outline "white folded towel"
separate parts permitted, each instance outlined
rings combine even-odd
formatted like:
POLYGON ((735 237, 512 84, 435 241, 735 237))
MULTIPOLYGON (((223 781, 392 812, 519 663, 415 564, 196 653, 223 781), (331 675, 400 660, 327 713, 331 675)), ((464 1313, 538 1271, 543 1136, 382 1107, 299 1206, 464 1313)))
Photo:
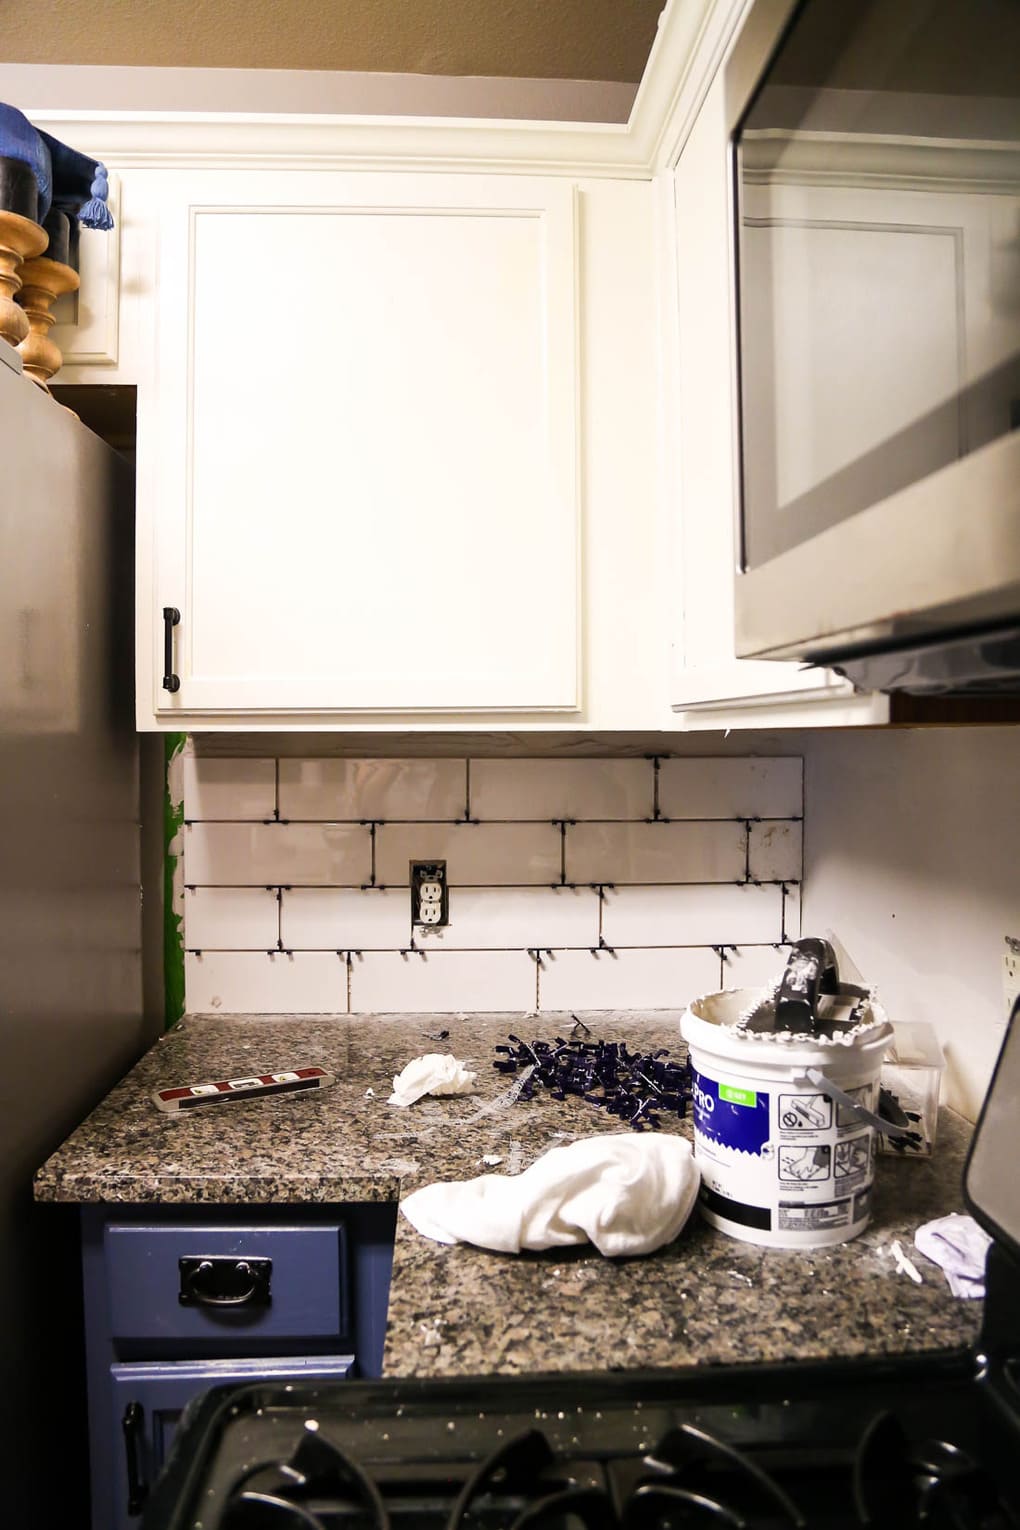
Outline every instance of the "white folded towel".
POLYGON ((629 1134, 596 1135, 548 1151, 519 1176, 485 1175, 463 1182, 436 1182, 414 1192, 401 1203, 401 1211, 419 1232, 440 1243, 466 1242, 501 1252, 569 1246, 590 1240, 603 1255, 613 1257, 646 1254, 672 1241, 683 1227, 694 1205, 701 1178, 688 1141, 675 1135, 629 1134))
POLYGON ((984 1279, 987 1250, 992 1240, 969 1215, 953 1213, 919 1226, 914 1236, 914 1243, 918 1250, 942 1268, 954 1297, 981 1298, 985 1293, 984 1279))
POLYGON ((388 1100, 389 1104, 404 1107, 411 1105, 427 1094, 440 1095, 454 1095, 472 1092, 477 1074, 466 1070, 456 1058, 449 1054, 427 1054, 411 1060, 393 1081, 393 1092, 388 1100))

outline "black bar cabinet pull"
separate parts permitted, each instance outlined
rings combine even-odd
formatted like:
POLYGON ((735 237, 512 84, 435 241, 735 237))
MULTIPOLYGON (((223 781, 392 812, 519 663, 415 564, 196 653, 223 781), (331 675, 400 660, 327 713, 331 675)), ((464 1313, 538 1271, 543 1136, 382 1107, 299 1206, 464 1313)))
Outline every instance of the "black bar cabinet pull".
POLYGON ((141 1477, 139 1459, 144 1420, 144 1411, 140 1403, 132 1401, 126 1407, 122 1422, 125 1444, 128 1485, 127 1514, 133 1516, 140 1514, 148 1494, 148 1487, 141 1477))
POLYGON ((168 606, 163 608, 164 632, 164 672, 162 680, 163 687, 173 694, 180 689, 180 678, 173 670, 173 643, 172 630, 180 621, 180 612, 177 608, 168 606))

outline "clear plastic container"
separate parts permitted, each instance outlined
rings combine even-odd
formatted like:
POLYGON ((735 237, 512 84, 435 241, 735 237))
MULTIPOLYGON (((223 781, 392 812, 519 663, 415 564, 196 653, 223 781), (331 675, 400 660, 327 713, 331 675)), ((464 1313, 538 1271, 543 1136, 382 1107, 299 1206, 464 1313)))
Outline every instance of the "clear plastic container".
POLYGON ((882 1088, 889 1091, 906 1114, 911 1130, 917 1134, 917 1140, 881 1137, 880 1150, 889 1155, 930 1157, 935 1146, 941 1077, 945 1064, 944 1055, 931 1023, 923 1022, 893 1022, 894 1037, 882 1066, 880 1078, 882 1088))

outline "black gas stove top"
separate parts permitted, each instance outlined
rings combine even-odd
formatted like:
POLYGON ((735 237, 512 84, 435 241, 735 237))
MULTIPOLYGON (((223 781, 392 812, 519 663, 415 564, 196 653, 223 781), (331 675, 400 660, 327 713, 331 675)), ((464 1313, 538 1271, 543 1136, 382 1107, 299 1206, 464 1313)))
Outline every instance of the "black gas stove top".
POLYGON ((144 1530, 460 1530, 600 1530, 713 1526, 752 1530, 845 1530, 866 1525, 881 1530, 1020 1530, 1020 1178, 1016 1173, 1016 1102, 1020 1095, 1020 1006, 1016 1007, 968 1161, 963 1191, 974 1214, 991 1234, 982 1333, 974 1351, 819 1363, 463 1380, 268 1384, 216 1389, 189 1411, 143 1521, 144 1530))
POLYGON ((209 1394, 184 1427, 195 1448, 177 1450, 144 1519, 145 1530, 290 1530, 392 1527, 564 1530, 682 1526, 833 1527, 925 1525, 930 1530, 1002 1530, 1020 1526, 1020 1417, 1008 1369, 960 1354, 891 1361, 530 1378, 249 1387, 209 1394))

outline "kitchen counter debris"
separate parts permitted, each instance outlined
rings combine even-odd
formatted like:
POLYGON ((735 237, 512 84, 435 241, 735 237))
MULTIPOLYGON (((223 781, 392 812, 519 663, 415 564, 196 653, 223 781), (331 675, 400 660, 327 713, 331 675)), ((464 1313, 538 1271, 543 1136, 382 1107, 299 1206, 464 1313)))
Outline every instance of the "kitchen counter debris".
MULTIPOLYGON (((547 1094, 492 1109, 508 1080, 491 1066, 510 1031, 530 1041, 570 1035, 571 1016, 190 1017, 160 1040, 35 1175, 36 1200, 79 1204, 282 1205, 393 1201, 434 1180, 463 1180, 487 1171, 486 1159, 501 1158, 497 1173, 519 1173, 550 1148, 595 1133, 621 1131, 619 1119, 579 1099, 554 1100, 547 1094), (319 1064, 337 1075, 337 1085, 305 1095, 284 1095, 166 1115, 149 1098, 160 1087, 295 1068, 319 1064), (392 1080, 413 1057, 435 1049, 438 1030, 450 1031, 442 1046, 479 1074, 476 1094, 423 1100, 403 1111, 386 1104, 392 1080)), ((929 1351, 969 1344, 978 1336, 982 1302, 955 1300, 940 1269, 912 1248, 917 1225, 962 1207, 961 1171, 972 1128, 952 1111, 941 1110, 937 1150, 930 1160, 879 1159, 871 1226, 855 1241, 808 1253, 768 1250, 707 1228, 695 1212, 677 1241, 647 1258, 608 1261, 590 1247, 513 1256, 428 1241, 398 1216, 385 1362, 387 1376, 431 1376, 740 1363, 929 1351), (897 1240, 923 1276, 920 1286, 902 1275, 890 1250, 897 1240)), ((593 1037, 683 1055, 678 1014, 583 1014, 593 1037)), ((690 1119, 668 1121, 667 1129, 691 1137, 690 1119)))

